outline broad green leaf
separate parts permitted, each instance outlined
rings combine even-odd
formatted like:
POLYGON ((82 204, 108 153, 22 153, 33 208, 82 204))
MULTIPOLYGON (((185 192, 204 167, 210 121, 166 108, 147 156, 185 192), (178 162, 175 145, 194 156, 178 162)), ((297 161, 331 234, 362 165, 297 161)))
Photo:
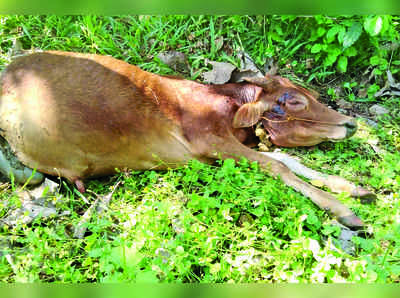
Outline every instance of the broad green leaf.
POLYGON ((325 16, 321 15, 315 15, 314 17, 318 25, 319 23, 319 25, 322 24, 327 23, 327 18, 325 16))
POLYGON ((309 41, 314 42, 312 41, 316 41, 319 37, 318 34, 318 30, 312 29, 311 31, 311 35, 309 39, 309 41))
POLYGON ((373 65, 378 65, 380 62, 380 58, 377 56, 372 56, 370 59, 370 64, 373 65))
POLYGON ((344 52, 344 55, 348 57, 353 57, 357 55, 357 51, 355 47, 351 47, 347 48, 344 52))
POLYGON ((343 44, 344 37, 346 33, 345 27, 341 27, 339 30, 338 35, 338 42, 341 44, 343 44))
POLYGON ((251 209, 250 212, 256 216, 259 217, 263 215, 264 213, 265 215, 265 208, 262 204, 261 206, 259 206, 256 208, 251 209))
POLYGON ((382 28, 380 33, 384 33, 385 32, 391 27, 392 21, 392 16, 388 15, 383 15, 381 16, 380 16, 382 20, 382 28))
POLYGON ((284 35, 282 28, 277 24, 276 23, 275 28, 276 32, 281 36, 284 35))
POLYGON ((319 27, 317 31, 317 32, 318 37, 320 37, 324 35, 326 31, 327 30, 323 27, 319 27))
POLYGON ((343 41, 343 47, 346 48, 347 48, 354 44, 359 38, 362 32, 362 27, 360 23, 358 22, 354 22, 353 24, 348 30, 344 36, 343 41))
POLYGON ((331 27, 326 34, 326 39, 328 43, 331 43, 334 39, 337 33, 338 34, 342 28, 342 26, 336 25, 332 27, 331 27))
POLYGON ((380 86, 376 84, 373 84, 369 86, 367 91, 368 95, 368 97, 373 97, 375 93, 381 89, 381 87, 380 86))
POLYGON ((337 56, 339 56, 332 53, 329 53, 325 59, 324 62, 324 66, 327 67, 332 65, 337 60, 337 56))
POLYGON ((348 18, 346 19, 342 21, 341 20, 341 24, 347 27, 351 27, 354 23, 356 21, 352 18, 348 18))
POLYGON ((339 56, 342 52, 342 50, 338 47, 334 45, 332 45, 328 47, 327 52, 332 55, 337 56, 339 56))
POLYGON ((103 255, 104 254, 106 254, 104 248, 93 248, 95 249, 91 249, 88 253, 88 256, 93 258, 97 258, 103 255))
POLYGON ((367 18, 366 18, 364 22, 364 28, 369 35, 374 36, 378 35, 380 32, 382 28, 383 22, 381 17, 379 16, 371 16, 367 18))
POLYGON ((347 69, 348 60, 346 56, 340 56, 340 58, 339 58, 337 63, 337 67, 340 72, 344 73, 348 70, 347 69))
MULTIPOLYGON (((316 213, 310 213, 308 214, 307 215, 306 222, 311 225, 314 225, 316 227, 320 227, 321 225, 320 219, 314 214, 316 213)), ((315 248, 318 252, 320 248, 319 247, 315 247, 315 248)))
POLYGON ((338 47, 332 45, 330 46, 329 46, 327 50, 328 54, 324 61, 324 66, 330 66, 334 63, 336 62, 337 58, 342 52, 338 47))
POLYGON ((379 68, 382 70, 386 70, 388 66, 388 62, 385 58, 381 58, 379 62, 379 68))
POLYGON ((311 53, 316 53, 320 52, 322 47, 321 48, 321 44, 314 44, 312 48, 311 49, 311 53))
POLYGON ((278 34, 274 32, 270 32, 269 35, 273 40, 280 42, 284 41, 284 39, 278 34))

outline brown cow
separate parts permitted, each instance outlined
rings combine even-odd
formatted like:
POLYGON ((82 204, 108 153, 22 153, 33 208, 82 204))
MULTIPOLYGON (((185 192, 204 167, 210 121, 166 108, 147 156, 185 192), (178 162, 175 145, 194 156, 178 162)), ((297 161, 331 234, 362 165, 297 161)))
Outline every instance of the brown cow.
POLYGON ((37 53, 18 58, 7 67, 1 78, 0 128, 2 136, 7 140, 19 160, 25 165, 47 174, 64 177, 75 183, 80 191, 84 191, 83 179, 115 173, 115 168, 146 169, 162 169, 179 166, 193 158, 208 163, 218 158, 239 158, 243 156, 252 161, 256 161, 274 176, 280 176, 284 183, 305 195, 321 208, 335 214, 343 224, 352 227, 360 227, 363 223, 348 208, 337 201, 333 196, 310 185, 297 177, 282 163, 251 149, 243 144, 251 144, 255 138, 253 126, 261 121, 271 136, 272 142, 280 146, 309 146, 328 140, 339 140, 352 136, 356 130, 356 123, 353 119, 338 113, 317 102, 313 94, 283 78, 273 76, 248 80, 244 83, 209 86, 186 80, 149 73, 127 63, 105 56, 53 51, 37 53))

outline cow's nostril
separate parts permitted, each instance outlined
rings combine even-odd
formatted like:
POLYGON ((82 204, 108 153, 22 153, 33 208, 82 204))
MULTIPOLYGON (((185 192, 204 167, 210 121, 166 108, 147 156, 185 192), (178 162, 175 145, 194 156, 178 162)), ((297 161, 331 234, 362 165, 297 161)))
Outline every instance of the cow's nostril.
POLYGON ((346 128, 352 129, 356 129, 357 128, 357 124, 353 121, 345 123, 346 128))
POLYGON ((347 131, 346 133, 346 137, 350 137, 355 134, 355 133, 357 129, 357 123, 354 121, 350 121, 348 122, 347 122, 343 125, 345 126, 347 131))

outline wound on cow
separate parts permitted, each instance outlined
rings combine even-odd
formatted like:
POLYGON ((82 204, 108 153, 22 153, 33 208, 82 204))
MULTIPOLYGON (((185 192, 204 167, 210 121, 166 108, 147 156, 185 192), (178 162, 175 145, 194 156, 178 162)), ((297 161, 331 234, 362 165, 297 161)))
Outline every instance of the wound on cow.
POLYGON ((286 100, 292 97, 288 92, 286 92, 280 97, 279 97, 277 102, 279 103, 277 104, 283 104, 287 101, 286 100))
POLYGON ((279 105, 275 105, 271 111, 274 113, 278 114, 279 115, 285 115, 285 113, 279 105))

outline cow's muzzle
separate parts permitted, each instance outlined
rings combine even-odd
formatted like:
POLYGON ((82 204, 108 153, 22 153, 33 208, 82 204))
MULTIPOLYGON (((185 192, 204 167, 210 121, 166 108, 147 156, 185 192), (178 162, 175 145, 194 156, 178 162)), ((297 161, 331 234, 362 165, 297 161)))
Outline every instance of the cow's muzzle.
POLYGON ((346 138, 348 138, 354 135, 357 130, 357 122, 353 119, 349 121, 343 124, 343 125, 346 129, 346 138))

